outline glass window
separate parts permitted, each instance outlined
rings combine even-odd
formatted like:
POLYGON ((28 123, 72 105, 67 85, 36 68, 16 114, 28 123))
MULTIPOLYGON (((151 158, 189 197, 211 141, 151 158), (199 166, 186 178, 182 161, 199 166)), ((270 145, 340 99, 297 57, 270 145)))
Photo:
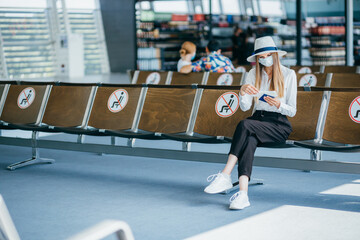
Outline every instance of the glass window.
POLYGON ((259 7, 258 0, 254 0, 252 1, 253 5, 253 9, 254 15, 260 15, 259 11, 259 7))
POLYGON ((3 7, 12 7, 31 8, 46 8, 47 4, 46 3, 47 0, 30 0, 32 1, 26 0, 0 0, 0 6, 3 7))
POLYGON ((187 1, 154 1, 153 3, 154 11, 157 12, 180 13, 187 13, 188 11, 187 1))
POLYGON ((239 1, 237 0, 222 0, 222 5, 223 13, 226 14, 240 14, 239 1))
POLYGON ((196 6, 195 7, 195 13, 201 14, 202 12, 202 7, 198 5, 196 6))
POLYGON ((75 0, 77 1, 71 0, 65 0, 66 8, 71 9, 96 9, 95 0, 75 0))
POLYGON ((246 14, 249 16, 250 16, 254 15, 252 8, 248 7, 246 10, 246 14))
MULTIPOLYGON (((220 8, 219 0, 211 0, 212 2, 212 14, 219 14, 221 13, 220 8)), ((209 9, 209 0, 202 0, 203 6, 203 10, 205 14, 209 14, 210 10, 209 9)))
POLYGON ((151 9, 150 2, 148 1, 142 1, 141 4, 141 9, 144 10, 150 10, 151 9))
POLYGON ((280 0, 262 0, 260 1, 259 2, 261 15, 264 16, 276 16, 280 17, 285 15, 284 14, 280 0))

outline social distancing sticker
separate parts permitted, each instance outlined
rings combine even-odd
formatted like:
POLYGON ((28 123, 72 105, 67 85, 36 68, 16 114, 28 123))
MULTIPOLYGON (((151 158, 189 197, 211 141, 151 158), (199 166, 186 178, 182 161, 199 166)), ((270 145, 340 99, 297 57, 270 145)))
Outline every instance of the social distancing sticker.
POLYGON ((242 66, 240 66, 236 68, 235 71, 236 72, 245 73, 246 72, 246 68, 242 66))
POLYGON ((154 73, 149 74, 146 79, 146 84, 159 84, 160 80, 160 78, 161 78, 159 73, 157 72, 152 72, 154 73))
POLYGON ((316 86, 317 84, 317 77, 313 74, 307 74, 303 76, 302 76, 299 82, 299 86, 303 87, 306 86, 316 86))
POLYGON ((239 107, 239 97, 236 93, 232 92, 226 92, 219 97, 215 105, 215 110, 218 116, 225 118, 228 117, 232 116, 238 109, 239 107))
POLYGON ((233 81, 233 76, 231 74, 227 73, 220 75, 218 79, 217 80, 217 85, 232 85, 233 81))
POLYGON ((312 73, 312 72, 311 68, 307 67, 303 67, 299 69, 298 72, 299 73, 301 74, 312 73))
POLYGON ((360 96, 357 96, 352 102, 349 107, 349 115, 353 122, 360 123, 360 96))
POLYGON ((32 87, 28 87, 24 89, 23 89, 19 95, 17 100, 17 104, 19 108, 24 109, 28 108, 33 102, 35 99, 35 95, 36 95, 35 91, 32 87))
POLYGON ((111 94, 108 100, 108 108, 111 112, 115 113, 120 111, 124 109, 127 104, 129 96, 127 91, 123 89, 118 89, 111 94))

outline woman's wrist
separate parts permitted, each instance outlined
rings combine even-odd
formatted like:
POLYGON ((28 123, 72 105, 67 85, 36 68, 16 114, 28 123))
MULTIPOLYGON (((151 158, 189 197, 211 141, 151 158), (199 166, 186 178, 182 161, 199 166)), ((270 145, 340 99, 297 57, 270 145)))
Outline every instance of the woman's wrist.
POLYGON ((244 93, 243 88, 242 86, 240 90, 240 95, 243 96, 245 95, 245 91, 244 93))

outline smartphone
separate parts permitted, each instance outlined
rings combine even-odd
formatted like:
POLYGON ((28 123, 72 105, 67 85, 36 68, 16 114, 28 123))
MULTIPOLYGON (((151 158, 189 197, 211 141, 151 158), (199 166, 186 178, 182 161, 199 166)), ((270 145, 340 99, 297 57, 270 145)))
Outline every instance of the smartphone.
POLYGON ((263 94, 259 99, 261 101, 266 102, 266 99, 265 101, 264 97, 268 97, 275 98, 272 96, 267 94, 263 94))

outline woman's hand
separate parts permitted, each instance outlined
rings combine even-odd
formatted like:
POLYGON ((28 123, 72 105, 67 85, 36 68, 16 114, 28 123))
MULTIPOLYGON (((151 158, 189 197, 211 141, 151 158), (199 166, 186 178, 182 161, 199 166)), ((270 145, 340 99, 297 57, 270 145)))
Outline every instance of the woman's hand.
POLYGON ((278 108, 279 109, 281 104, 280 100, 277 98, 270 97, 266 96, 268 97, 264 97, 264 99, 270 106, 274 106, 278 108))
POLYGON ((245 93, 250 95, 254 95, 258 93, 259 92, 257 88, 256 89, 253 85, 249 84, 246 84, 242 86, 240 90, 240 95, 243 96, 245 95, 245 93))

